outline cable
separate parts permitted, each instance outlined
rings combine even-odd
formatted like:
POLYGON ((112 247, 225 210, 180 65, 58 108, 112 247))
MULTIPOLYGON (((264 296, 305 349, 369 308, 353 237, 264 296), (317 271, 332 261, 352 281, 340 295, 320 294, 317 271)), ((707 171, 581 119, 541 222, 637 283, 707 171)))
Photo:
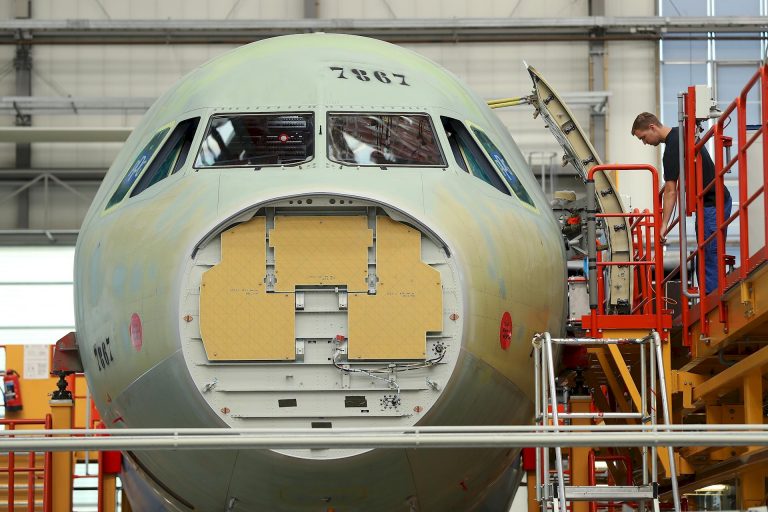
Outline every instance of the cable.
POLYGON ((369 368, 363 368, 345 367, 339 364, 338 358, 342 352, 337 340, 337 347, 332 358, 332 362, 336 368, 346 373, 361 373, 375 379, 387 382, 390 388, 396 389, 397 393, 400 394, 400 388, 393 376, 399 371, 407 371, 426 368, 439 364, 445 356, 445 348, 443 348, 438 357, 426 360, 422 363, 415 363, 405 364, 391 363, 385 367, 369 368), (391 375, 387 378, 376 375, 385 373, 391 375))

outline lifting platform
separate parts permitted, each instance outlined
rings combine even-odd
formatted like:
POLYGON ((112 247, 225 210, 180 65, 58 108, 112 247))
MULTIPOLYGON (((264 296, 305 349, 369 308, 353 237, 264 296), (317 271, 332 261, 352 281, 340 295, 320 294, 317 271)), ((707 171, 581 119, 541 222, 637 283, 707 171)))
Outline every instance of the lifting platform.
MULTIPOLYGON (((672 423, 690 425, 727 424, 764 425, 766 414, 763 376, 768 370, 768 224, 765 217, 768 210, 768 141, 764 141, 768 127, 768 66, 762 65, 738 96, 699 139, 700 124, 709 117, 709 103, 697 111, 695 87, 680 95, 680 131, 684 137, 679 193, 680 219, 673 219, 668 231, 679 230, 681 265, 664 276, 660 238, 660 196, 655 196, 651 212, 606 211, 600 184, 595 187, 595 172, 605 177, 632 170, 645 170, 653 174, 653 190, 659 190, 657 171, 649 166, 590 165, 582 172, 587 188, 586 227, 589 274, 589 311, 578 324, 585 336, 575 379, 586 397, 570 396, 561 389, 538 396, 539 425, 568 421, 570 425, 633 424, 648 420, 631 416, 644 407, 666 409, 672 423), (656 400, 648 401, 638 383, 646 363, 628 343, 608 343, 604 340, 646 339, 652 331, 659 337, 658 373, 667 390, 656 400), (718 229, 705 241, 702 222, 697 224, 696 243, 689 246, 685 218, 704 215, 704 194, 715 189, 718 229), (717 247, 718 287, 708 295, 699 292, 705 275, 704 248, 709 242, 717 247), (619 288, 631 291, 631 308, 623 310, 612 301, 614 268, 630 269, 631 285, 622 280, 619 288), (632 246, 629 253, 611 246, 616 217, 624 219, 632 246), (710 143, 715 167, 715 181, 703 188, 701 152, 710 143), (724 217, 725 174, 737 175, 733 214, 724 217), (735 255, 726 254, 726 231, 739 233, 739 252, 735 255), (759 125, 748 125, 748 104, 759 104, 759 125), (679 289, 679 307, 666 295, 679 289)), ((539 453, 537 499, 542 510, 569 507, 576 512, 606 508, 617 511, 622 497, 637 504, 646 491, 621 478, 647 459, 629 450, 586 451, 573 447, 566 471, 563 454, 555 450, 556 487, 550 490, 549 458, 539 453), (609 480, 628 483, 611 489, 582 487, 595 479, 595 459, 607 461, 609 480), (588 508, 578 500, 592 501, 588 508), (573 486, 563 484, 568 476, 573 486)), ((737 480, 740 508, 768 504, 764 479, 768 476, 768 447, 709 447, 703 446, 661 451, 651 460, 661 465, 655 507, 665 499, 678 509, 677 478, 681 495, 709 485, 737 480)), ((543 111, 551 129, 555 124, 571 138, 584 134, 572 127, 567 108, 549 112, 547 106, 556 96, 551 90, 538 88, 530 102, 543 111)), ((583 156, 577 149, 592 148, 578 140, 567 140, 563 145, 572 162, 583 156)), ((557 382, 546 381, 547 368, 541 368, 540 385, 554 389, 557 382)), ((536 349, 544 367, 548 350, 536 349)), ((565 377, 573 384, 574 370, 565 377)))
MULTIPOLYGON (((679 99, 679 114, 684 143, 684 178, 690 185, 681 188, 679 201, 681 214, 703 216, 705 194, 714 187, 716 199, 717 230, 705 241, 702 224, 698 222, 696 239, 700 241, 688 255, 683 239, 681 271, 695 258, 698 282, 702 282, 707 267, 703 257, 705 243, 716 245, 718 288, 707 295, 689 279, 682 279, 681 290, 681 314, 675 326, 677 355, 673 360, 672 383, 679 412, 675 421, 683 423, 705 422, 765 424, 764 389, 763 379, 768 367, 768 268, 767 229, 768 195, 765 186, 768 181, 768 97, 768 65, 763 65, 750 79, 736 98, 701 137, 697 137, 701 119, 696 116, 698 100, 695 88, 691 87, 679 99), (709 143, 715 167, 715 180, 704 188, 702 181, 701 151, 709 143), (737 179, 737 191, 733 194, 733 213, 726 218, 724 202, 725 178, 728 173, 737 179), (726 252, 726 231, 737 232, 739 239, 738 254, 730 255, 726 252), (747 103, 759 105, 758 119, 753 119, 747 103), (759 120, 759 124, 747 124, 759 120)), ((702 447, 681 449, 680 458, 686 471, 686 489, 736 478, 739 484, 741 508, 766 504, 765 478, 768 474, 768 449, 755 447, 724 450, 702 447)))

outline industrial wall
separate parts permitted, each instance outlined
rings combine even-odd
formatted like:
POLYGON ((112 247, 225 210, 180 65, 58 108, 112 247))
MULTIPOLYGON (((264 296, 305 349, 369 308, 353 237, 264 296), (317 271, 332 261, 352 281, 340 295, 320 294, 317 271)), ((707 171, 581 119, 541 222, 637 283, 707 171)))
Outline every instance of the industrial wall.
MULTIPOLYGON (((175 81, 200 64, 232 48, 227 45, 103 45, 84 44, 78 45, 33 45, 32 50, 32 95, 39 96, 103 97, 157 97, 175 81)), ((406 45, 445 66, 470 84, 483 97, 490 99, 528 94, 532 87, 522 60, 534 65, 560 93, 576 93, 589 91, 589 41, 554 41, 509 43, 413 44, 406 45)), ((657 42, 606 42, 604 68, 593 71, 602 75, 602 89, 610 92, 605 112, 606 128, 596 135, 605 138, 605 160, 628 162, 657 162, 657 151, 644 147, 628 133, 633 117, 642 110, 657 110, 657 42)), ((174 1, 136 0, 32 0, 31 13, 34 19, 293 19, 305 17, 305 0, 178 0, 174 1)), ((445 2, 437 0, 317 0, 314 14, 319 18, 378 18, 515 17, 563 18, 589 16, 589 0, 482 0, 445 2)), ((525 106, 497 111, 538 173, 552 165, 565 175, 558 180, 557 188, 578 189, 578 181, 559 169, 562 152, 540 119, 532 120, 532 108, 525 106)), ((107 169, 119 149, 120 143, 33 143, 31 155, 32 167, 47 169, 107 169)), ((48 189, 49 208, 46 212, 32 196, 29 226, 76 228, 89 202, 56 185, 48 189)), ((140 115, 88 115, 72 113, 61 115, 35 115, 32 126, 134 127, 140 115)), ((605 2, 605 16, 654 16, 656 0, 638 0, 631 2, 605 2)), ((0 47, 0 95, 16 95, 13 67, 13 46, 0 47)), ((624 194, 633 191, 632 206, 647 204, 649 198, 635 180, 622 178, 620 188, 624 194)), ((0 202, 0 229, 14 227, 18 210, 12 201, 0 202)), ((16 168, 14 145, 0 142, 0 168, 16 168)), ((590 105, 579 105, 572 108, 586 130, 590 128, 590 105)), ((0 16, 14 17, 13 2, 0 2, 0 16)), ((96 191, 94 185, 81 185, 78 190, 88 198, 96 191)), ((0 118, 0 125, 13 125, 13 117, 0 118)), ((0 186, 0 198, 13 189, 0 186)))

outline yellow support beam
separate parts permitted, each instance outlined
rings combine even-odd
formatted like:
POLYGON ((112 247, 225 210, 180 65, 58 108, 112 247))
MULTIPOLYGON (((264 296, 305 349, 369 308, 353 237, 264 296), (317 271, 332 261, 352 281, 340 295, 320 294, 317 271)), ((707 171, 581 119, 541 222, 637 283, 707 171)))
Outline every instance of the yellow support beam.
POLYGON ((117 493, 117 474, 107 474, 102 476, 102 483, 101 492, 102 496, 100 512, 116 512, 117 506, 117 499, 116 501, 117 493))
MULTIPOLYGON (((744 406, 739 404, 723 405, 706 404, 706 416, 707 424, 744 424, 744 406)), ((712 449, 708 458, 713 461, 724 461, 736 456, 740 455, 747 451, 745 447, 725 447, 724 448, 712 449)))
POLYGON ((620 374, 624 382, 624 384, 637 411, 642 411, 642 406, 641 395, 632 377, 629 369, 617 345, 612 344, 607 346, 614 363, 620 374))
MULTIPOLYGON (((691 360, 683 369, 690 370, 715 355, 723 348, 748 336, 763 336, 768 334, 768 278, 768 265, 762 265, 752 272, 746 281, 741 282, 739 286, 731 288, 724 296, 726 323, 721 322, 719 308, 715 308, 705 315, 709 325, 709 332, 707 336, 702 335, 702 323, 701 318, 691 326, 690 338, 692 342, 691 351, 691 360)), ((693 312, 697 313, 695 307, 693 312)))
POLYGON ((692 399, 695 404, 705 400, 719 398, 725 395, 731 391, 742 386, 742 380, 744 376, 759 371, 762 376, 768 366, 768 346, 766 346, 716 375, 708 379, 704 382, 694 387, 693 392, 692 399))
MULTIPOLYGON (((747 424, 763 424, 763 392, 762 373, 759 369, 755 369, 744 376, 743 385, 744 419, 747 424)), ((758 446, 750 446, 747 451, 755 450, 759 448, 758 446)))
POLYGON ((672 394, 680 393, 682 398, 682 408, 688 412, 696 408, 693 398, 693 391, 695 387, 701 385, 707 380, 706 376, 688 372, 676 370, 672 371, 671 388, 672 394))
POLYGON ((587 352, 596 356, 609 386, 618 405, 621 412, 631 412, 631 406, 624 396, 624 392, 610 365, 605 347, 599 347, 595 348, 589 348, 587 352))
POLYGON ((528 508, 528 512, 540 512, 541 508, 539 503, 536 498, 536 471, 528 471, 526 475, 527 499, 528 508))
MULTIPOLYGON (((571 472, 571 485, 580 486, 588 486, 588 477, 590 469, 588 466, 588 459, 590 448, 586 447, 574 447, 570 449, 571 453, 569 464, 569 468, 571 472)), ((592 401, 591 397, 571 397, 570 402, 570 412, 579 413, 589 413, 592 401)), ((583 501, 571 502, 571 512, 589 512, 589 502, 583 501)), ((591 421, 587 418, 575 418, 571 421, 573 425, 590 425, 591 421)))
MULTIPOLYGON (((623 397, 624 389, 629 393, 635 411, 642 411, 641 395, 621 352, 617 345, 607 345, 607 351, 605 346, 588 349, 588 352, 596 355, 603 369, 604 374, 620 408, 625 412, 631 411, 630 405, 623 397), (611 361, 616 368, 623 382, 624 388, 621 384, 613 373, 611 361)), ((666 476, 671 476, 669 456, 666 450, 658 450, 658 456, 666 476)), ((669 343, 662 350, 665 361, 664 367, 668 377, 669 375, 669 361, 670 356, 669 343)), ((671 388, 667 386, 668 401, 671 405, 671 388)))
POLYGON ((738 505, 740 510, 746 510, 752 507, 759 507, 765 505, 766 496, 765 489, 766 467, 762 467, 743 472, 739 474, 738 498, 738 505))
MULTIPOLYGON (((73 471, 73 453, 68 451, 61 452, 53 452, 52 459, 51 497, 53 506, 53 512, 72 512, 73 471)), ((73 418, 74 404, 73 400, 51 400, 52 429, 71 429, 73 425, 73 418)))
POLYGON ((132 512, 132 508, 129 500, 125 491, 125 489, 121 489, 121 512, 132 512))

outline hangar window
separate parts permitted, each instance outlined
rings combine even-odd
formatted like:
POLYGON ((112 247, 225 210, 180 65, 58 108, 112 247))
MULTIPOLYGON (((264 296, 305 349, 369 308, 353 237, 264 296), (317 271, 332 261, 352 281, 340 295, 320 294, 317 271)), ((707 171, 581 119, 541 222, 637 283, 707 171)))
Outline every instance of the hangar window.
POLYGON ((441 117, 442 122, 454 157, 459 166, 465 171, 477 177, 506 195, 511 195, 509 191, 480 148, 462 122, 448 117, 441 117))
POLYGON ((472 126, 472 131, 491 159, 517 197, 522 201, 531 206, 535 206, 532 199, 507 161, 502 153, 490 139, 485 132, 477 127, 472 126))
POLYGON ((140 179, 138 183, 131 192, 130 197, 135 196, 165 178, 177 172, 184 164, 188 155, 200 118, 196 117, 182 121, 178 124, 140 179))
POLYGON ((364 166, 437 166, 444 167, 446 164, 436 138, 434 129, 429 116, 425 114, 341 113, 330 113, 328 117, 328 158, 332 161, 347 165, 364 166))
POLYGON ((312 113, 293 113, 289 114, 250 114, 216 115, 212 117, 195 162, 195 167, 252 167, 296 165, 310 161, 314 155, 314 119, 312 113))
POLYGON ((143 148, 136 158, 115 192, 107 204, 108 208, 120 202, 125 196, 135 181, 149 162, 169 130, 169 127, 164 127, 153 136, 150 140, 143 148))

